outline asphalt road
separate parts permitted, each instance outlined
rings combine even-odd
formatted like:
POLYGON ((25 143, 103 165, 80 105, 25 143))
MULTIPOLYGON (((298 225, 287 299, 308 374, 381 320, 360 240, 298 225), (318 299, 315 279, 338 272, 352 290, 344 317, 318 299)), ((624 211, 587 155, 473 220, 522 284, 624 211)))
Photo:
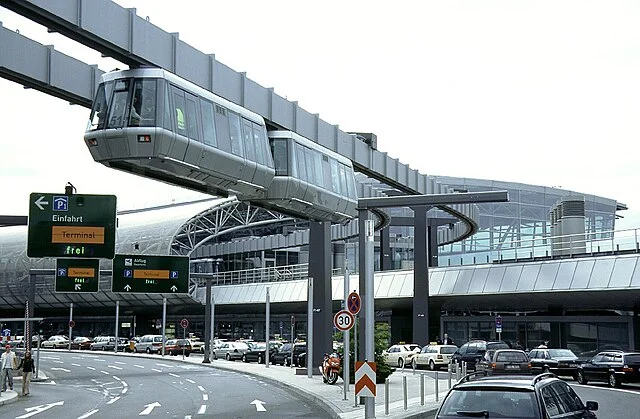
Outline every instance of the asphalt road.
MULTIPOLYGON (((31 384, 30 395, 6 406, 0 406, 0 418, 115 418, 127 418, 140 416, 186 418, 194 417, 243 418, 267 417, 272 418, 326 418, 327 414, 323 407, 313 403, 286 389, 241 373, 225 371, 201 365, 176 362, 170 358, 143 358, 139 357, 103 355, 97 352, 70 353, 63 351, 48 351, 41 354, 40 367, 49 377, 48 381, 31 384)), ((18 389, 22 381, 16 381, 14 388, 18 389)))

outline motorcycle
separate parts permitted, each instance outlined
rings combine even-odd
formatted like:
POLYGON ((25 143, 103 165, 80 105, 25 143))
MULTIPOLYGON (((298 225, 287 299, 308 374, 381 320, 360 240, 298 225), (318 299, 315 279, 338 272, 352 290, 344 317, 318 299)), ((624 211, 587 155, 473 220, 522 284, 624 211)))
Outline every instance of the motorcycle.
POLYGON ((328 354, 325 353, 322 364, 319 368, 322 374, 323 378, 323 382, 331 385, 335 384, 338 380, 341 361, 339 353, 332 352, 334 353, 328 354))

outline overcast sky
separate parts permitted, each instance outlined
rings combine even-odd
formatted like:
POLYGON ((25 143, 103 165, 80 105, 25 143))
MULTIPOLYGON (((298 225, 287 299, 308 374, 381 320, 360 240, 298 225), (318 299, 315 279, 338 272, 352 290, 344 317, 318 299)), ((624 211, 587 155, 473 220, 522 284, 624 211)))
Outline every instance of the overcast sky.
MULTIPOLYGON (((630 206, 618 228, 640 227, 640 171, 635 143, 640 133, 640 5, 637 1, 489 1, 298 1, 164 1, 118 0, 121 6, 138 8, 136 12, 167 32, 178 32, 181 39, 263 85, 346 131, 376 132, 380 149, 425 174, 481 178, 559 187, 615 199, 630 206)), ((121 210, 198 195, 105 168, 93 161, 82 140, 89 111, 0 78, 0 214, 27 214, 29 192, 62 192, 65 182, 71 181, 81 193, 117 193, 121 210)), ((0 7, 0 20, 4 26, 107 71, 118 65, 0 7)))

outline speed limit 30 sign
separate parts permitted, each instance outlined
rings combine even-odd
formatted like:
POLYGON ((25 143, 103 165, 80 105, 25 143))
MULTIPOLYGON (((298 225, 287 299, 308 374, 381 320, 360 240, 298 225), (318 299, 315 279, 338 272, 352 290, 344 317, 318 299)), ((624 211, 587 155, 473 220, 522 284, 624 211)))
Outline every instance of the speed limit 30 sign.
POLYGON ((346 331, 352 328, 355 322, 354 317, 348 310, 342 310, 335 314, 333 321, 334 325, 337 329, 342 331, 346 331))

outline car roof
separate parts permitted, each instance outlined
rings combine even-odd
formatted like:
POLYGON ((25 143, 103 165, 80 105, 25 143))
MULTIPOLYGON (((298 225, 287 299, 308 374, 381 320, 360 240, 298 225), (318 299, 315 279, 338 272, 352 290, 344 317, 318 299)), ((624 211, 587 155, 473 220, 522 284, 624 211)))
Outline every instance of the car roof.
POLYGON ((469 374, 456 383, 452 388, 469 390, 472 389, 496 389, 507 388, 525 391, 533 391, 537 383, 544 380, 559 380, 555 374, 549 373, 543 373, 536 376, 523 375, 505 376, 484 376, 483 371, 469 374))

